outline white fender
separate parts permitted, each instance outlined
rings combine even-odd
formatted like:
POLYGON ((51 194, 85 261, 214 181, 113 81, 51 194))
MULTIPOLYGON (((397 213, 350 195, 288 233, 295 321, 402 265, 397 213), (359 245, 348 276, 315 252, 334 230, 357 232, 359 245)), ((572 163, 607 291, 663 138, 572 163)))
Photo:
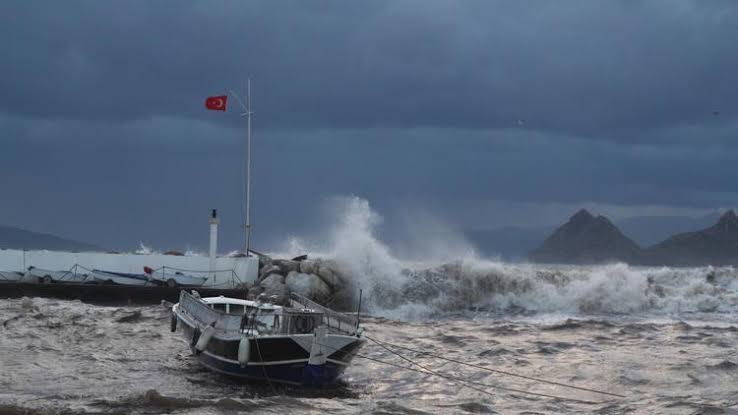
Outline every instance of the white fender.
POLYGON ((245 367, 250 359, 250 340, 246 337, 242 337, 239 343, 238 354, 238 360, 241 367, 245 367))
POLYGON ((308 363, 310 365, 322 365, 326 363, 327 355, 324 351, 325 347, 324 347, 326 340, 327 330, 328 330, 326 326, 320 326, 314 330, 313 342, 311 346, 310 356, 308 363))
POLYGON ((198 353, 204 351, 207 346, 213 335, 216 329, 211 325, 205 328, 202 332, 195 346, 195 348, 198 353))

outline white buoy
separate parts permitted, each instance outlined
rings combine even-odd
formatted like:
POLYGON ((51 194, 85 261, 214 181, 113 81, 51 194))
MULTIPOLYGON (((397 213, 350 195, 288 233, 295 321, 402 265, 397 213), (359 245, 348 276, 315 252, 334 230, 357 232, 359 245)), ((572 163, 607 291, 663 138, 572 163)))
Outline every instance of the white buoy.
POLYGON ((250 358, 250 338, 244 337, 239 341, 238 356, 238 360, 241 367, 245 367, 247 365, 250 358))
POLYGON ((326 353, 324 353, 324 347, 326 339, 327 330, 327 326, 320 326, 314 330, 313 342, 311 346, 311 350, 308 365, 322 365, 326 363, 327 357, 326 353))
POLYGON ((207 346, 213 335, 216 329, 211 325, 205 328, 202 332, 195 346, 196 352, 198 353, 204 351, 207 346))

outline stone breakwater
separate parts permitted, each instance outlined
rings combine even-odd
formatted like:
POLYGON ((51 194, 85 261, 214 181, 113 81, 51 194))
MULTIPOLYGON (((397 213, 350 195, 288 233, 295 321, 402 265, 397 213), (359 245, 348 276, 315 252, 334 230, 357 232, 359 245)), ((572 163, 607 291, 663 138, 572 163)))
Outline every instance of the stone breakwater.
POLYGON ((347 274, 337 262, 327 259, 308 259, 304 256, 291 259, 276 259, 263 255, 259 257, 259 276, 257 281, 249 287, 249 297, 254 298, 261 294, 284 299, 292 292, 304 295, 320 303, 329 305, 333 307, 350 307, 355 297, 347 274))

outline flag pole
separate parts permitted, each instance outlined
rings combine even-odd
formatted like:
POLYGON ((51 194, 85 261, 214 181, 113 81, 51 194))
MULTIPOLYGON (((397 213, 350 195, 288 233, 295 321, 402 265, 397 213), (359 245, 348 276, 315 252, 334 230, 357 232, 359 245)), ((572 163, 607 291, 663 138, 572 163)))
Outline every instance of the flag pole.
POLYGON ((245 95, 246 103, 243 102, 237 93, 232 90, 228 91, 238 101, 244 112, 240 114, 247 117, 246 156, 246 174, 245 217, 245 222, 244 227, 245 235, 245 252, 246 256, 250 256, 251 230, 250 210, 251 192, 251 117, 252 113, 251 108, 251 96, 250 77, 248 77, 245 86, 245 95))

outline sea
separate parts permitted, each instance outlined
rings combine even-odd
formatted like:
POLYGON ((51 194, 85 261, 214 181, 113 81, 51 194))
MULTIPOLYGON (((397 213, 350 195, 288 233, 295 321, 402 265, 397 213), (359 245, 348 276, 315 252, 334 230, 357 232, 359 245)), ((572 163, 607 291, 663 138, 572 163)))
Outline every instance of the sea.
MULTIPOLYGON (((105 306, 47 298, 0 299, 0 414, 321 414, 738 414, 738 271, 729 267, 669 268, 632 267, 625 264, 573 266, 514 263, 479 257, 455 243, 447 249, 427 249, 428 258, 400 259, 374 235, 376 218, 360 199, 326 240, 333 246, 320 254, 346 267, 352 291, 362 290, 361 322, 367 342, 337 385, 321 389, 239 382, 199 366, 184 339, 169 330, 170 302, 143 306, 105 306)), ((283 255, 305 250, 304 241, 292 241, 283 255)))

